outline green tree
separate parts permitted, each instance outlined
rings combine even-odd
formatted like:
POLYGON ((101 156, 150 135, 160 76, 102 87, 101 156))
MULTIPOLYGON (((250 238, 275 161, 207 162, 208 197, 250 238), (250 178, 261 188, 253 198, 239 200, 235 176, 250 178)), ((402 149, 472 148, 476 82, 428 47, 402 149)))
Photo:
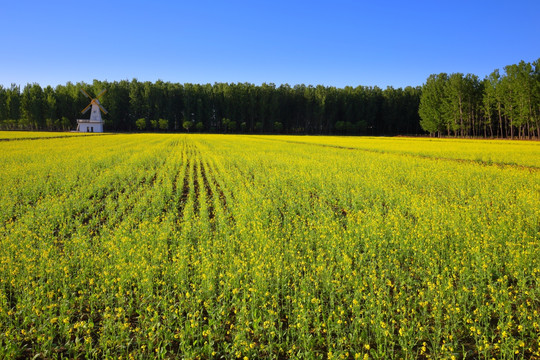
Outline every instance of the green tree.
POLYGON ((59 125, 57 110, 57 104, 56 95, 54 90, 51 86, 47 86, 43 91, 44 103, 44 114, 45 118, 49 120, 47 127, 50 130, 57 130, 57 126, 59 125))
POLYGON ((160 130, 163 131, 167 131, 169 126, 169 121, 165 119, 159 119, 158 124, 160 130))
POLYGON ((80 93, 78 88, 72 83, 69 82, 65 85, 59 85, 54 89, 56 101, 57 117, 70 119, 69 124, 66 129, 76 127, 75 119, 80 118, 81 111, 88 103, 86 97, 79 102, 79 97, 80 93))
POLYGON ((184 129, 188 132, 189 132, 189 131, 192 127, 193 126, 193 122, 188 120, 187 120, 185 121, 184 121, 182 125, 184 129))
POLYGON ((223 118, 221 123, 223 128, 224 132, 226 132, 230 129, 229 128, 230 119, 226 118, 223 118))
POLYGON ((262 133, 263 131, 263 123, 259 121, 255 123, 255 131, 258 133, 262 133))
POLYGON ((540 139, 540 58, 535 61, 532 64, 534 68, 532 76, 532 80, 534 85, 532 90, 534 95, 532 101, 533 99, 532 108, 533 106, 534 127, 536 130, 536 135, 537 139, 540 139))
POLYGON ((509 65, 504 68, 506 73, 503 82, 505 89, 504 106, 511 123, 511 137, 513 137, 513 130, 515 126, 518 131, 518 137, 521 138, 530 136, 531 130, 531 125, 535 123, 534 120, 535 111, 534 106, 536 94, 535 93, 536 84, 535 83, 534 73, 532 64, 521 61, 519 64, 509 65))
POLYGON ((0 87, 0 122, 5 122, 3 121, 8 120, 9 116, 8 97, 7 91, 1 84, 0 87))
POLYGON ((61 124, 62 130, 64 130, 65 131, 70 129, 71 123, 69 119, 67 117, 63 116, 61 119, 61 124))
POLYGON ((334 126, 338 134, 343 134, 345 130, 345 121, 337 121, 334 126))
POLYGON ((113 129, 117 131, 125 131, 140 130, 136 123, 138 119, 142 118, 142 116, 137 117, 131 113, 131 99, 130 95, 131 91, 130 89, 131 83, 124 79, 123 81, 110 83, 105 86, 108 90, 106 95, 103 99, 104 101, 104 105, 108 111, 107 121, 108 121, 107 125, 109 129, 113 129))
POLYGON ((139 131, 141 131, 145 130, 147 126, 146 123, 146 119, 142 118, 140 118, 136 120, 136 126, 139 131))
POLYGON ((24 117, 25 122, 24 125, 28 128, 34 130, 43 129, 45 124, 43 91, 39 84, 36 83, 32 84, 27 84, 23 90, 21 101, 22 112, 24 117))
POLYGON ((129 114, 132 122, 135 123, 136 119, 143 118, 143 117, 148 118, 147 103, 145 99, 145 93, 144 84, 139 82, 134 78, 129 85, 129 114))
POLYGON ((446 126, 444 110, 443 108, 446 95, 445 92, 445 86, 449 76, 445 73, 441 73, 437 75, 433 74, 429 76, 422 88, 422 94, 420 98, 419 113, 421 119, 420 124, 423 130, 428 132, 432 135, 437 134, 439 137, 441 133, 446 127, 449 135, 450 129, 446 126))
POLYGON ((227 127, 228 132, 234 133, 237 129, 237 122, 235 121, 229 121, 227 127))
POLYGON ((20 86, 15 84, 11 84, 11 88, 7 90, 7 98, 6 100, 9 114, 8 117, 9 119, 17 121, 21 118, 21 97, 20 86))
POLYGON ((464 120, 464 102, 465 92, 464 75, 461 73, 454 73, 450 75, 445 83, 443 102, 443 112, 444 120, 447 126, 448 134, 453 133, 463 136, 465 131, 464 120))
MULTIPOLYGON (((493 125, 494 123, 493 119, 495 114, 496 108, 496 103, 495 86, 491 83, 489 75, 485 77, 484 81, 483 79, 484 89, 482 101, 482 105, 483 123, 485 128, 489 128, 490 136, 493 137, 494 133, 493 125)), ((485 137, 487 137, 485 130, 485 137)))
POLYGON ((489 114, 492 110, 493 105, 495 113, 498 120, 497 133, 497 137, 504 137, 505 133, 506 125, 504 120, 505 118, 503 115, 502 94, 501 77, 497 68, 489 75, 484 82, 484 112, 485 116, 491 116, 489 114))

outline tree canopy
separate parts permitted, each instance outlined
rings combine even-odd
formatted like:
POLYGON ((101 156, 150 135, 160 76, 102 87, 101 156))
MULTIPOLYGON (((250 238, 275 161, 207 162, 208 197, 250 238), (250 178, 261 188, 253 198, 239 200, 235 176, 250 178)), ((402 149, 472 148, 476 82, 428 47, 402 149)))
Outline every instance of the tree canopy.
POLYGON ((42 87, 35 83, 22 87, 13 83, 9 88, 0 87, 0 130, 68 130, 76 128, 76 119, 82 116, 80 112, 89 102, 79 89, 95 94, 106 88, 108 93, 100 100, 109 112, 104 118, 106 131, 133 131, 237 133, 366 135, 397 135, 428 134, 440 136, 529 138, 540 137, 540 59, 532 63, 522 61, 518 64, 505 66, 502 71, 497 69, 481 80, 475 74, 443 73, 430 75, 422 87, 386 88, 363 86, 338 88, 319 85, 279 85, 263 83, 259 86, 248 83, 185 84, 165 82, 141 82, 135 79, 111 82, 94 80, 92 84, 81 83, 42 87))
POLYGON ((368 87, 363 86, 339 88, 321 86, 263 84, 259 86, 248 83, 182 84, 159 81, 152 83, 135 80, 129 81, 109 82, 95 81, 91 84, 82 83, 62 85, 43 89, 37 84, 28 84, 20 92, 20 87, 15 85, 8 89, 0 87, 0 125, 2 129, 63 130, 74 129, 81 110, 87 105, 88 101, 80 92, 81 87, 91 94, 98 94, 103 88, 109 91, 100 100, 109 113, 104 118, 106 131, 188 131, 226 133, 332 134, 416 134, 422 131, 419 124, 418 107, 421 89, 410 87, 403 89, 368 87))
POLYGON ((465 75, 461 73, 431 75, 423 86, 419 110, 421 128, 431 134, 455 136, 522 138, 540 137, 540 59, 532 63, 522 61, 518 64, 505 66, 502 73, 497 69, 480 81, 476 75, 469 74, 465 75))

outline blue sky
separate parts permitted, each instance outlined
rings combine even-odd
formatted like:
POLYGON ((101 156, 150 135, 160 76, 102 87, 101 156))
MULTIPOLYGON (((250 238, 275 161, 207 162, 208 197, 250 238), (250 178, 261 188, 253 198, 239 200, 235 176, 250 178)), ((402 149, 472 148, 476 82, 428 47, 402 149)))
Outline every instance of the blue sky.
POLYGON ((444 72, 474 73, 482 78, 495 69, 524 60, 533 61, 540 57, 540 0, 488 1, 347 1, 343 0, 325 1, 282 1, 212 1, 208 0, 188 1, 33 1, 4 1, 0 10, 0 47, 0 85, 21 84, 36 82, 43 86, 97 79, 111 81, 136 78, 142 81, 163 81, 200 83, 231 82, 307 84, 343 87, 349 85, 406 87, 421 85, 430 74, 444 72))

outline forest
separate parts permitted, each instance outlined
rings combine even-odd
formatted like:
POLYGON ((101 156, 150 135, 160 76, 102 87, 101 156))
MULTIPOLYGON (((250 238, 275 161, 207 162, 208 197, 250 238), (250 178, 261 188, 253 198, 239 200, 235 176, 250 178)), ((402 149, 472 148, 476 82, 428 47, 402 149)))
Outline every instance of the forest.
POLYGON ((540 58, 532 63, 522 61, 517 64, 505 66, 502 73, 497 69, 480 81, 477 75, 457 73, 449 74, 443 73, 430 75, 423 86, 419 110, 421 128, 433 135, 442 135, 462 137, 531 138, 538 138, 540 134, 540 58))
POLYGON ((131 81, 100 82, 96 80, 91 84, 81 83, 42 88, 39 84, 28 84, 21 90, 19 86, 13 84, 10 89, 0 89, 0 118, 2 129, 55 130, 76 129, 76 119, 82 117, 80 111, 90 102, 80 91, 81 87, 93 96, 103 89, 109 90, 100 100, 108 112, 104 117, 106 131, 188 131, 222 133, 350 134, 385 134, 416 133, 420 131, 418 111, 421 89, 417 88, 394 89, 390 87, 384 90, 377 87, 346 87, 342 89, 333 87, 297 85, 293 87, 287 85, 263 84, 259 86, 247 83, 182 84, 159 81, 155 82, 141 82, 135 79, 131 81))
POLYGON ((184 84, 159 81, 153 82, 141 82, 136 79, 110 82, 95 80, 90 85, 84 82, 42 87, 36 83, 23 86, 13 84, 8 89, 0 85, 0 130, 36 130, 63 131, 76 129, 76 119, 84 117, 80 112, 88 105, 88 99, 81 93, 80 88, 95 96, 105 88, 107 92, 100 100, 109 113, 103 117, 106 131, 121 132, 148 131, 165 132, 300 134, 367 135, 421 135, 466 137, 529 138, 539 136, 540 122, 540 59, 532 63, 521 62, 495 71, 481 81, 477 75, 459 73, 430 75, 422 87, 386 88, 363 86, 338 88, 329 86, 296 85, 265 83, 261 85, 246 83, 184 84))

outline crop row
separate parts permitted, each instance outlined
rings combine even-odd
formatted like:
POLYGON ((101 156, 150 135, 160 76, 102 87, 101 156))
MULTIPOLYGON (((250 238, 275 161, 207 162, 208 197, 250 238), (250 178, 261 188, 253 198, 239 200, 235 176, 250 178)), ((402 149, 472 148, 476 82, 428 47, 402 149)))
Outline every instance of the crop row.
POLYGON ((294 136, 279 137, 273 136, 257 136, 254 138, 291 143, 299 143, 353 150, 360 150, 381 153, 388 153, 451 160, 476 162, 483 165, 518 166, 536 169, 540 168, 540 144, 536 141, 515 142, 504 140, 484 140, 440 138, 416 138, 398 137, 394 138, 372 137, 347 137, 325 136, 316 137, 294 136))
POLYGON ((408 151, 349 151, 346 138, 341 146, 323 146, 327 140, 236 136, 186 135, 118 135, 112 136, 35 140, 0 144, 5 155, 0 164, 0 357, 178 358, 380 358, 540 358, 540 315, 539 173, 533 168, 489 166, 475 162, 460 162, 406 155, 408 151))

